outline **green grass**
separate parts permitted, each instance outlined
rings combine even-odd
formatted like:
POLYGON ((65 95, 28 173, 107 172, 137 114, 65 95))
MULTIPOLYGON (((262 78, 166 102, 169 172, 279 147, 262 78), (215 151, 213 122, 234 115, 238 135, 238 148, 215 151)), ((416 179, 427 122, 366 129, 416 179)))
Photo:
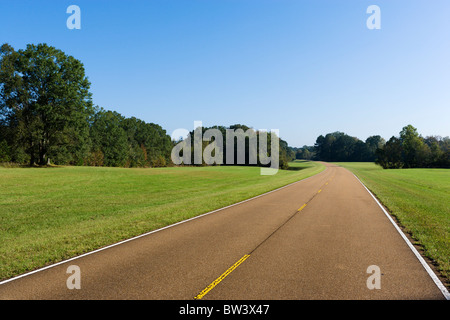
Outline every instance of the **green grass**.
POLYGON ((323 165, 312 162, 294 162, 293 166, 297 170, 281 170, 274 176, 261 176, 259 167, 184 167, 136 169, 87 167, 23 168, 0 168, 0 279, 4 279, 114 243, 216 209, 244 200, 316 174, 324 169, 323 165))
POLYGON ((446 169, 394 169, 384 170, 380 167, 372 163, 336 163, 339 165, 349 169, 375 194, 388 209, 391 214, 396 217, 399 222, 412 237, 416 243, 422 247, 425 255, 432 260, 449 285, 450 275, 450 170, 446 169))

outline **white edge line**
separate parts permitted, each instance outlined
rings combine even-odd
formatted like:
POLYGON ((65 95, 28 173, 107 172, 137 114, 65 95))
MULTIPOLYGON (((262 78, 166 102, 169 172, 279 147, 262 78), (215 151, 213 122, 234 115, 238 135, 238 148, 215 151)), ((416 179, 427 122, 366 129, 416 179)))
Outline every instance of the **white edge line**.
POLYGON ((414 246, 412 244, 407 237, 399 227, 388 212, 385 209, 378 200, 373 194, 356 175, 351 172, 372 197, 376 202, 404 240, 408 246, 415 255, 427 272, 446 299, 446 300, 450 300, 450 293, 424 259, 414 246))
POLYGON ((0 282, 0 285, 34 274, 69 262, 108 249, 142 237, 182 224, 205 216, 214 213, 230 208, 258 198, 280 190, 288 187, 297 183, 304 181, 321 174, 326 171, 329 167, 325 167, 325 169, 318 173, 311 176, 294 182, 279 188, 270 191, 256 196, 221 208, 187 219, 152 231, 106 246, 86 253, 53 264, 31 271, 0 282))

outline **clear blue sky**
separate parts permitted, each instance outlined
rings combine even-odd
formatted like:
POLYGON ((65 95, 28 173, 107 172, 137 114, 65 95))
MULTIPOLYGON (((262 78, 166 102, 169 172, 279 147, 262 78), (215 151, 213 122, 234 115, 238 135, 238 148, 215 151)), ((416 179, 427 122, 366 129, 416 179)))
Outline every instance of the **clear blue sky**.
POLYGON ((56 47, 82 61, 92 85, 93 102, 103 108, 159 124, 169 133, 178 128, 192 129, 194 120, 203 121, 204 126, 218 125, 245 124, 256 129, 279 129, 281 137, 292 146, 312 145, 320 134, 341 131, 364 140, 371 135, 379 134, 386 139, 398 134, 402 127, 408 124, 414 125, 422 135, 450 136, 450 0, 419 1, 409 0, 368 1, 364 0, 146 0, 90 0, 86 1, 44 0, 1 0, 0 5, 0 43, 7 42, 17 49, 25 48, 27 43, 46 43, 56 47), (81 30, 70 30, 66 28, 67 6, 75 4, 81 8, 81 30), (381 30, 368 30, 366 8, 374 3, 381 8, 381 30))

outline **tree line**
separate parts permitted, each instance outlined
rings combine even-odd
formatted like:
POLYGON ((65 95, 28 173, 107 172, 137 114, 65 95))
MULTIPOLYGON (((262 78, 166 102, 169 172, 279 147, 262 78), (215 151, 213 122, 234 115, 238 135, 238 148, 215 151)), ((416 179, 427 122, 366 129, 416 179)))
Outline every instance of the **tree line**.
POLYGON ((418 133, 416 128, 411 125, 403 127, 398 137, 394 136, 390 138, 387 142, 379 135, 370 136, 364 141, 341 132, 335 132, 326 134, 325 136, 321 135, 316 139, 314 146, 304 146, 301 148, 294 148, 297 159, 318 160, 332 162, 374 162, 386 169, 391 168, 450 168, 450 137, 431 136, 423 137, 418 133))
POLYGON ((342 132, 334 132, 324 135, 326 136, 321 135, 317 138, 314 146, 315 154, 315 158, 325 161, 334 162, 343 162, 347 161, 354 162, 371 162, 375 161, 377 149, 382 147, 385 141, 381 136, 377 135, 368 137, 364 142, 355 137, 352 137, 342 132))
MULTIPOLYGON (((157 167, 171 165, 171 151, 176 144, 161 126, 132 117, 128 118, 114 111, 110 111, 93 105, 89 82, 83 64, 78 60, 47 44, 27 45, 26 49, 16 50, 8 44, 0 46, 0 162, 14 162, 19 164, 40 165, 54 164, 65 165, 112 166, 129 167, 157 167)), ((387 142, 379 135, 370 136, 364 141, 339 131, 318 136, 314 145, 295 148, 288 146, 287 142, 279 138, 279 168, 284 169, 288 168, 288 163, 294 159, 320 160, 329 162, 364 161, 375 162, 385 168, 450 167, 450 139, 437 136, 422 137, 412 125, 407 125, 401 131, 398 137, 393 136, 387 142)), ((256 164, 249 161, 249 137, 245 135, 245 160, 239 162, 237 157, 233 163, 240 165, 253 165, 264 166, 258 157, 256 164)), ((210 127, 220 130, 225 142, 227 129, 240 130, 245 134, 250 128, 244 125, 239 124, 228 127, 220 126, 210 127)), ((268 144, 270 153, 270 135, 268 135, 268 144)), ((226 159, 226 149, 223 155, 226 159)))
POLYGON ((398 137, 393 136, 387 141, 383 147, 377 150, 377 156, 376 163, 380 165, 385 169, 390 168, 450 168, 450 137, 431 136, 423 137, 418 133, 416 128, 411 125, 406 125, 401 131, 398 137))
POLYGON ((43 44, 36 45, 30 44, 23 50, 17 50, 5 43, 0 49, 0 162, 10 161, 21 164, 38 165, 55 164, 132 167, 137 166, 164 166, 169 162, 172 143, 170 136, 157 124, 147 123, 134 117, 127 118, 116 112, 107 110, 93 105, 89 82, 82 63, 78 60, 53 47, 43 44))
MULTIPOLYGON (((261 132, 245 125, 241 124, 236 124, 228 127, 215 125, 210 127, 202 127, 201 136, 203 137, 208 131, 215 130, 219 133, 221 147, 220 154, 215 154, 215 150, 213 147, 211 153, 215 163, 219 162, 223 165, 234 165, 253 166, 266 167, 272 164, 270 159, 261 159, 260 150, 263 144, 265 156, 272 157, 272 133, 278 141, 278 164, 280 169, 289 169, 289 163, 295 159, 295 151, 289 146, 287 142, 279 137, 275 133, 265 132, 263 141, 261 137, 261 132), (229 136, 232 142, 232 149, 228 150, 227 142, 229 136), (232 155, 227 156, 227 152, 232 152, 232 155), (239 150, 243 150, 240 156, 239 150), (228 135, 227 131, 233 132, 228 135), (262 160, 268 160, 267 162, 262 160)), ((190 163, 195 163, 194 146, 195 130, 188 133, 190 134, 184 139, 189 139, 191 144, 190 149, 190 163)), ((202 141, 201 152, 203 154, 208 146, 214 147, 215 139, 217 139, 212 137, 202 141)), ((207 165, 204 158, 201 165, 207 165)), ((183 141, 181 140, 176 143, 183 141)))
MULTIPOLYGON (((74 165, 136 167, 159 167, 172 165, 171 156, 172 149, 176 144, 161 126, 132 117, 128 118, 114 111, 107 110, 93 105, 89 82, 83 65, 80 61, 58 49, 44 44, 28 44, 26 49, 16 50, 8 44, 0 46, 0 162, 11 162, 31 165, 74 165)), ((287 169, 289 161, 293 160, 295 156, 294 152, 283 139, 279 139, 279 153, 280 168, 287 169)), ((248 160, 248 136, 246 142, 246 160, 242 163, 234 162, 239 165, 251 165, 248 160)), ((244 125, 233 125, 227 129, 241 129, 246 131, 251 128, 244 125)), ((222 132, 225 138, 225 126, 214 126, 222 132)), ((270 146, 270 134, 267 142, 270 146)))

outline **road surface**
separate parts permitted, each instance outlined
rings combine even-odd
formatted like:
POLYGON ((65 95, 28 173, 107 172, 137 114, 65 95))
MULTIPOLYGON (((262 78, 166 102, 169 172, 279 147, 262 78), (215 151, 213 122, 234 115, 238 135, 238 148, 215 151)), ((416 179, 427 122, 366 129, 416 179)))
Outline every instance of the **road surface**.
POLYGON ((327 169, 315 176, 251 200, 81 257, 1 284, 0 299, 188 299, 210 300, 214 299, 275 300, 320 299, 444 299, 444 295, 373 198, 353 174, 343 168, 327 164, 327 169), (80 289, 69 289, 67 283, 72 274, 67 272, 69 265, 79 267, 79 277, 69 283, 80 285, 80 289))

